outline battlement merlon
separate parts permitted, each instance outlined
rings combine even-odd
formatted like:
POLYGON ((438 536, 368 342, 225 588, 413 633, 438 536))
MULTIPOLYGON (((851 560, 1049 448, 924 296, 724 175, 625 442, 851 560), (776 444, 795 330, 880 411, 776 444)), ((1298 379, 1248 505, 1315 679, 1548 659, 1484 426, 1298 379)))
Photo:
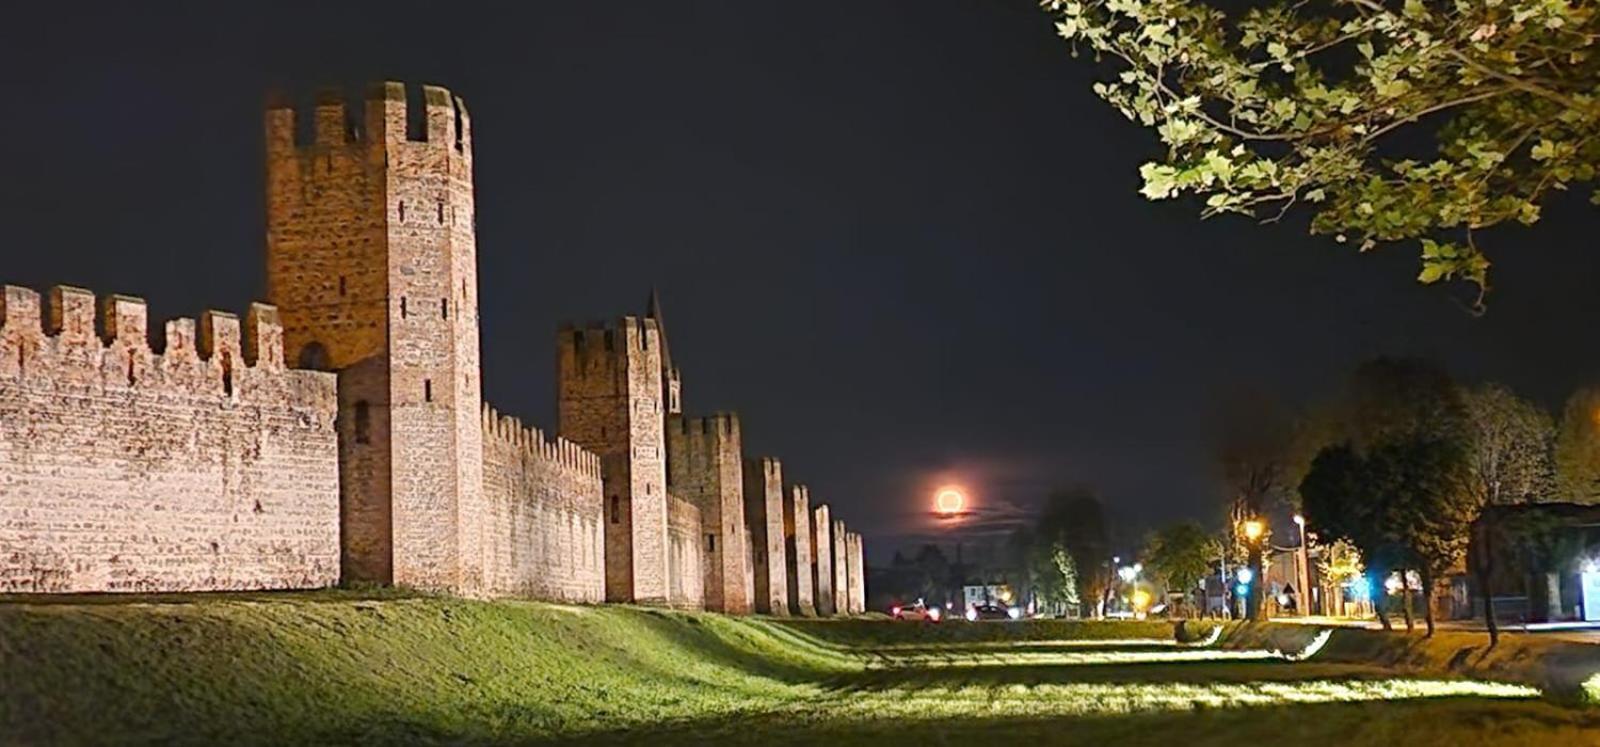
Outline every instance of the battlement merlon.
POLYGON ((781 485, 782 468, 780 459, 776 457, 760 457, 750 459, 751 462, 759 463, 764 478, 773 480, 777 480, 779 485, 781 485))
POLYGON ((405 142, 422 143, 452 149, 464 159, 471 160, 471 135, 470 118, 463 100, 441 86, 423 85, 420 105, 424 110, 422 118, 425 123, 417 139, 408 137, 409 102, 404 82, 386 81, 369 86, 363 100, 363 122, 360 128, 351 128, 344 91, 336 88, 322 88, 316 95, 314 111, 314 141, 308 144, 297 141, 297 112, 290 98, 280 93, 269 96, 265 116, 266 138, 269 157, 283 157, 296 152, 303 153, 352 146, 366 146, 405 142))
POLYGON ((581 326, 571 323, 563 323, 558 334, 559 345, 563 354, 570 349, 576 357, 585 358, 598 354, 609 356, 625 351, 641 351, 659 348, 659 329, 654 319, 626 316, 612 321, 587 323, 581 326))
POLYGON ((526 455, 576 471, 586 477, 598 480, 602 474, 602 464, 599 456, 562 437, 547 438, 542 429, 524 425, 521 420, 513 416, 502 415, 487 402, 481 405, 484 437, 508 444, 526 455))
POLYGON ((738 414, 729 412, 719 412, 704 416, 682 416, 674 419, 675 424, 681 434, 688 436, 709 436, 716 439, 726 439, 740 434, 740 424, 738 414))
MULTIPOLYGON (((5 338, 26 341, 34 348, 52 338, 57 346, 100 354, 109 347, 152 355, 147 305, 142 298, 114 293, 98 300, 89 289, 60 285, 50 289, 48 310, 42 307, 40 293, 25 287, 5 285, 0 296, 0 327, 5 338)), ((221 352, 231 353, 238 364, 264 371, 284 371, 283 331, 275 306, 254 302, 247 313, 241 335, 239 318, 232 313, 209 310, 202 315, 197 336, 195 319, 170 319, 164 327, 163 356, 169 358, 211 359, 221 352)))

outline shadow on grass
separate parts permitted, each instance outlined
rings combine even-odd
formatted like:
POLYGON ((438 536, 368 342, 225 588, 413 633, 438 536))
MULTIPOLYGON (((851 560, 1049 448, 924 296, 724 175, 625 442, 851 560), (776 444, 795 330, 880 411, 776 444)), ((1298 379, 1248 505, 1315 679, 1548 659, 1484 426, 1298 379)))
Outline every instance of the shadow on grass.
POLYGON ((1396 678, 1393 671, 1360 665, 1292 663, 1284 661, 1237 662, 1222 663, 1198 661, 1136 664, 1011 665, 995 666, 954 666, 931 668, 878 669, 837 676, 828 680, 825 686, 830 691, 878 691, 891 689, 909 691, 943 688, 979 687, 994 688, 1056 684, 1185 684, 1190 685, 1245 684, 1261 682, 1301 682, 1311 680, 1383 680, 1396 678))
POLYGON ((1333 745, 1403 744, 1407 747, 1519 747, 1537 744, 1595 744, 1600 728, 1600 713, 1558 707, 1544 701, 1473 698, 1441 698, 1361 703, 1304 703, 1233 708, 1196 707, 1188 710, 1045 717, 973 715, 915 719, 838 718, 825 707, 719 720, 663 724, 653 728, 591 733, 547 740, 503 741, 498 744, 555 743, 681 745, 769 745, 995 744, 997 739, 1009 744, 1091 745, 1181 745, 1195 747, 1250 744, 1333 745))

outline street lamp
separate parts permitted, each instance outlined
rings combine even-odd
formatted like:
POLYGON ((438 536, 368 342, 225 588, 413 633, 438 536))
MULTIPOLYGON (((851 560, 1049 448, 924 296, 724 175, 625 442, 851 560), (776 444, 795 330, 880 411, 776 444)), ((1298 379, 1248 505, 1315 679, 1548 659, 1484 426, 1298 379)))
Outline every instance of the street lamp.
MULTIPOLYGON (((1253 576, 1261 565, 1261 552, 1267 529, 1266 524, 1259 517, 1242 520, 1239 527, 1246 540, 1248 548, 1248 566, 1253 576)), ((1260 618, 1261 610, 1258 588, 1264 584, 1251 584, 1247 581, 1243 584, 1245 595, 1245 617, 1255 620, 1260 618)))
POLYGON ((1300 595, 1299 611, 1302 616, 1309 616, 1312 612, 1312 600, 1310 584, 1309 557, 1309 542, 1306 530, 1306 521, 1303 515, 1295 514, 1292 519, 1298 528, 1300 544, 1298 553, 1299 567, 1298 579, 1300 583, 1300 595))

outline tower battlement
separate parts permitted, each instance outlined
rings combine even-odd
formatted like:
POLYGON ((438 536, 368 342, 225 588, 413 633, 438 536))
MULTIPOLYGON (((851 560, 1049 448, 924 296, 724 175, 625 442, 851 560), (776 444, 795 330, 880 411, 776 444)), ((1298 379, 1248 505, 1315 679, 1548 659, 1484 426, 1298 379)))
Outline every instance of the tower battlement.
POLYGON ((703 437, 724 438, 738 435, 740 428, 739 419, 737 413, 715 413, 705 416, 685 416, 672 419, 673 426, 679 434, 692 437, 703 437))
POLYGON ((435 148, 452 150, 464 158, 471 158, 471 120, 464 101, 446 88, 432 85, 421 85, 420 103, 412 101, 404 82, 386 81, 369 85, 360 101, 360 118, 352 116, 346 91, 336 88, 323 88, 317 92, 312 110, 309 143, 301 137, 300 115, 290 97, 280 93, 270 96, 267 104, 266 127, 269 156, 281 156, 293 152, 303 155, 318 155, 335 148, 400 142, 425 143, 435 148), (418 104, 421 110, 414 114, 412 107, 418 104))

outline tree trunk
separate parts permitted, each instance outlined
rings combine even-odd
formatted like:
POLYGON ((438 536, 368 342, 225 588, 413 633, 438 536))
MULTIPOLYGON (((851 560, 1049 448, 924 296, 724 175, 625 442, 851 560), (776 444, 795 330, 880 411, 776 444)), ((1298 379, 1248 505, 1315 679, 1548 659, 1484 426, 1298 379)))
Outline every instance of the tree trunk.
POLYGON ((1387 592, 1381 580, 1386 576, 1381 570, 1373 568, 1368 571, 1378 580, 1377 584, 1369 581, 1369 601, 1372 605, 1373 609, 1381 624, 1384 631, 1392 631, 1392 624, 1386 613, 1387 592))
POLYGON ((1403 568, 1399 571, 1400 580, 1402 581, 1402 606, 1407 633, 1414 632, 1414 619, 1412 607, 1412 591, 1409 585, 1409 574, 1407 569, 1403 568))
POLYGON ((1424 567, 1421 571, 1422 599, 1426 632, 1425 637, 1430 638, 1435 634, 1435 624, 1434 609, 1432 603, 1434 596, 1434 578, 1430 569, 1424 567))
POLYGON ((1494 597, 1491 586, 1494 570, 1492 541, 1495 529, 1489 524, 1492 520, 1487 515, 1480 519, 1481 529, 1478 537, 1480 550, 1475 559, 1473 564, 1478 583, 1479 593, 1482 598, 1484 619, 1490 642, 1491 649, 1497 646, 1499 632, 1493 602, 1494 597))

